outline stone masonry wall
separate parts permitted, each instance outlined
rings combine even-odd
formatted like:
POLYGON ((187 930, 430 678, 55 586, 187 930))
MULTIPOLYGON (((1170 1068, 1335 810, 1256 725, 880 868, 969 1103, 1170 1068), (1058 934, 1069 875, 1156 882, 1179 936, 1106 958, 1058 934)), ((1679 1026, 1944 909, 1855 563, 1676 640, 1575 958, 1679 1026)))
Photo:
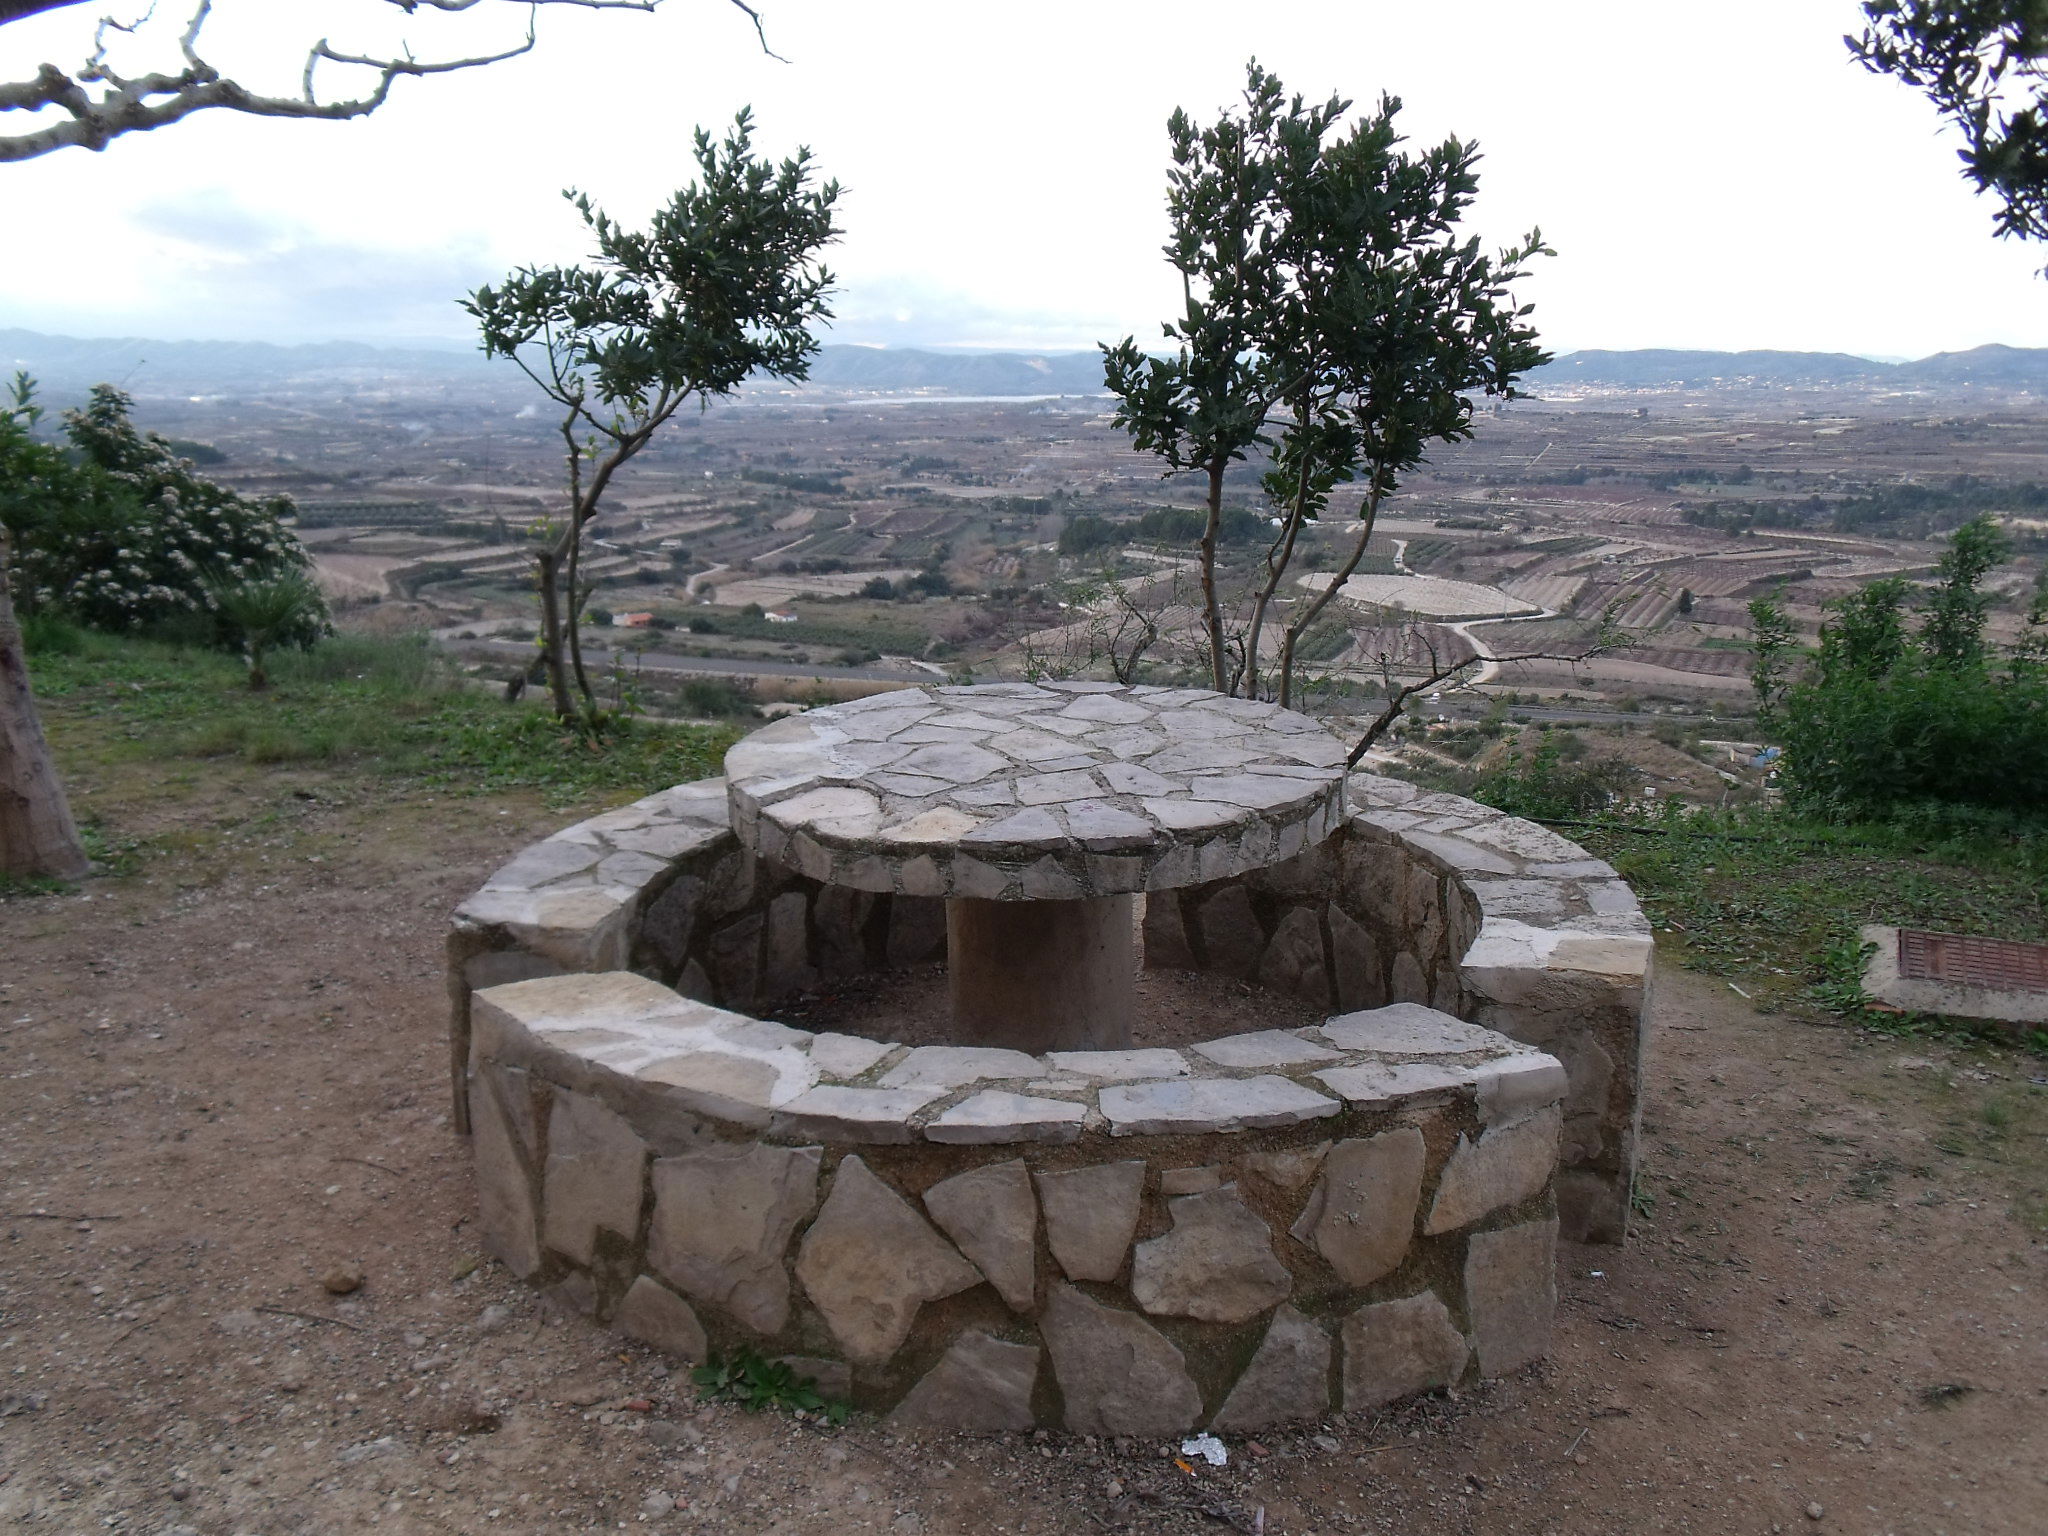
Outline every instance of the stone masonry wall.
MULTIPOLYGON (((1454 796, 1426 795, 1398 781, 1354 773, 1347 825, 1308 853, 1248 876, 1153 894, 1146 905, 1147 964, 1224 971, 1337 1011, 1420 1001, 1553 1053, 1569 1074, 1558 1207, 1566 1237, 1618 1242, 1626 1232, 1650 965, 1650 932, 1632 895, 1610 867, 1548 830, 1454 796)), ((830 887, 747 854, 727 826, 724 781, 709 779, 670 790, 573 826, 523 851, 459 909, 448 943, 452 1073, 458 1126, 470 1130, 467 1071, 473 991, 538 976, 632 968, 701 1001, 750 1012, 827 979, 928 960, 944 953, 943 903, 830 887)))
POLYGON ((1027 1054, 983 1048, 905 1046, 791 1029, 688 1000, 641 976, 615 972, 540 978, 483 989, 474 997, 469 1076, 484 1239, 497 1257, 564 1307, 689 1360, 742 1345, 791 1362, 823 1388, 907 1427, 993 1432, 1056 1423, 1082 1433, 1166 1435, 1205 1425, 1244 1432, 1515 1370, 1547 1352, 1555 1298, 1553 1185, 1565 1075, 1554 1058, 1412 1003, 1335 1018, 1316 1028, 1238 1035, 1182 1049, 1027 1054))

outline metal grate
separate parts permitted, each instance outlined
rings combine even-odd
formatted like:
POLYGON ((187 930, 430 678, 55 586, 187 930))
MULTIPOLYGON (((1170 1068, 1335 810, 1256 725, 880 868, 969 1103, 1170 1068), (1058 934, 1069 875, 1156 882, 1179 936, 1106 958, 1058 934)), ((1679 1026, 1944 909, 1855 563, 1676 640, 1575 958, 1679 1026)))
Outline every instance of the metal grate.
POLYGON ((1899 933, 1899 968, 1902 979, 1925 980, 2003 991, 2048 991, 2048 945, 2013 942, 1901 929, 1899 933))

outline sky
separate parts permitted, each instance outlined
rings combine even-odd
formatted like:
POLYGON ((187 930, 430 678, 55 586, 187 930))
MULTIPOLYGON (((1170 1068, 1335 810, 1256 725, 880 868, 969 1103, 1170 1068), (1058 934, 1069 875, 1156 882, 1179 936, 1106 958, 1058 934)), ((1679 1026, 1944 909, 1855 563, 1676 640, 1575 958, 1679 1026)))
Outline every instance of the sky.
MULTIPOLYGON (((639 222, 691 174, 690 134, 753 106, 759 146, 780 156, 803 144, 846 189, 831 264, 842 283, 829 342, 1074 350, 1130 334, 1150 343, 1178 292, 1163 255, 1167 117, 1177 105, 1205 121, 1236 100, 1252 56, 1308 97, 1398 95, 1416 148, 1453 133, 1479 142, 1481 187, 1468 227, 1495 246, 1538 226, 1556 251, 1518 289, 1550 348, 1814 349, 1906 358, 1991 343, 2048 346, 2048 249, 1991 237, 1992 209, 1958 175, 1955 144, 1918 92, 1855 66, 1841 40, 1859 19, 1854 0, 1727 0, 1701 7, 1628 0, 1283 0, 1261 6, 1193 0, 1046 0, 1001 6, 929 0, 758 0, 775 60, 726 0, 666 0, 656 14, 547 7, 531 55, 467 74, 398 82, 386 108, 354 123, 294 122, 211 111, 92 153, 75 147, 0 169, 0 325, 88 336, 467 344, 474 334, 456 300, 516 266, 578 260, 588 241, 559 190, 575 185, 620 219, 639 222)), ((523 36, 523 6, 408 18, 380 0, 218 0, 202 37, 210 60, 246 84, 293 92, 310 42, 371 51, 403 37, 420 58, 476 53, 523 36)), ((84 59, 96 6, 0 27, 0 80, 84 59)), ((179 0, 161 0, 162 15, 122 44, 135 67, 175 68, 179 0)))

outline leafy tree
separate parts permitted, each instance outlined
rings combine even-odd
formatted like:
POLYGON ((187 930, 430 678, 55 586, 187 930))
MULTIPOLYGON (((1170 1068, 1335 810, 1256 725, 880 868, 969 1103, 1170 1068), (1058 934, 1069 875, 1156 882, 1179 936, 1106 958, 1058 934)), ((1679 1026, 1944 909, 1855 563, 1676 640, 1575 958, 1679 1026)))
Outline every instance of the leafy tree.
POLYGON ((1105 350, 1106 384, 1117 397, 1116 422, 1171 472, 1198 471, 1208 478, 1208 515, 1199 550, 1212 686, 1225 692, 1261 693, 1261 630, 1306 526, 1318 520, 1339 485, 1363 482, 1358 534, 1346 563, 1285 625, 1273 693, 1290 702, 1294 650, 1362 560, 1380 506, 1434 444, 1472 435, 1473 391, 1510 396, 1520 375, 1548 359, 1507 288, 1545 248, 1538 233, 1491 258, 1455 230, 1477 189, 1477 147, 1454 138, 1414 156, 1401 149, 1395 97, 1338 134, 1350 103, 1338 96, 1312 108, 1253 62, 1241 111, 1199 131, 1178 111, 1169 124, 1175 169, 1170 173, 1168 257, 1181 274, 1186 301, 1182 317, 1164 328, 1177 353, 1146 358, 1130 338, 1105 350), (1282 516, 1246 626, 1228 637, 1216 576, 1224 474, 1258 447, 1269 453, 1264 489, 1282 516))
POLYGON ((2048 8, 2038 0, 1866 0, 1862 7, 1867 25, 1861 36, 1844 38, 1854 56, 1873 72, 1888 74, 1923 91, 1966 140, 1959 157, 1975 189, 2000 199, 1995 228, 2000 236, 2048 239, 2048 115, 2044 115, 2043 88, 2048 76, 2048 8))
MULTIPOLYGON (((131 399, 109 385, 95 386, 86 408, 65 414, 70 455, 34 441, 29 432, 40 415, 28 379, 18 376, 9 426, 0 427, 0 453, 10 469, 0 496, 0 516, 17 540, 16 597, 26 613, 55 607, 94 627, 118 631, 152 627, 185 618, 210 622, 219 614, 214 591, 226 585, 305 572, 308 556, 281 520, 294 510, 289 497, 246 498, 202 476, 157 433, 138 431, 130 418, 131 399)), ((326 631, 327 611, 316 592, 278 643, 309 643, 326 631)))
POLYGON ((1921 607, 1918 630, 1909 631, 1904 614, 1909 588, 1898 578, 1886 578, 1833 605, 1812 668, 1786 692, 1774 719, 1785 745, 1784 783, 1789 801, 1803 810, 1836 817, 1893 818, 1957 809, 2038 816, 2048 803, 2048 677, 2027 641, 2002 657, 1993 655, 1983 640, 1984 599, 1979 582, 2007 553, 1996 527, 1982 518, 1958 530, 1938 567, 1939 580, 1921 607))
POLYGON ((596 240, 591 265, 520 269, 499 286, 478 288, 462 305, 478 320, 486 354, 513 360, 561 410, 559 430, 567 453, 567 504, 534 553, 542 611, 542 649, 554 713, 596 727, 602 716, 580 652, 580 615, 587 593, 578 580, 583 534, 615 476, 685 404, 729 396, 755 371, 800 381, 820 343, 809 327, 829 317, 830 275, 817 255, 838 233, 832 214, 841 191, 835 181, 815 186, 807 149, 775 166, 753 156, 751 114, 743 109, 721 145, 700 128, 694 137, 700 180, 676 192, 643 232, 628 231, 575 192, 566 193, 596 240))
MULTIPOLYGON (((523 13, 524 38, 503 47, 451 58, 420 59, 407 47, 384 53, 338 49, 325 36, 307 49, 296 96, 266 92, 224 75, 202 56, 203 33, 211 16, 212 0, 196 0, 177 40, 177 61, 170 67, 123 74, 109 57, 120 35, 142 33, 152 17, 126 22, 105 15, 98 20, 86 62, 68 70, 46 62, 32 79, 0 83, 0 108, 58 114, 23 133, 0 137, 0 162, 31 159, 71 145, 100 151, 121 135, 160 128, 200 111, 216 109, 267 117, 344 120, 365 116, 381 108, 398 78, 440 75, 483 67, 523 55, 537 46, 536 15, 541 5, 573 5, 583 9, 654 11, 663 0, 378 0, 412 17, 419 13, 468 13, 486 7, 498 13, 523 13), (322 99, 315 78, 336 71, 366 87, 354 95, 322 99)), ((88 0, 0 0, 0 27, 38 14, 81 8, 88 0)), ((760 18, 744 0, 729 1, 752 21, 765 50, 760 18)), ((344 7, 331 0, 329 7, 374 15, 365 2, 344 7)))

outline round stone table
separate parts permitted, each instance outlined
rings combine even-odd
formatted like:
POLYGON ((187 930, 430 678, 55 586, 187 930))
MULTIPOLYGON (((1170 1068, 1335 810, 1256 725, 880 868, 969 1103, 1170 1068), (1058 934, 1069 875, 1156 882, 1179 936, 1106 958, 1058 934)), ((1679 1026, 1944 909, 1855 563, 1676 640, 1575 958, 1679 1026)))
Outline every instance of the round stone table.
POLYGON ((733 829, 753 852, 829 884, 947 901, 949 972, 956 1042, 1027 1050, 1120 1048, 1129 1044, 1137 979, 1134 894, 1227 878, 1286 859, 1327 836, 1340 822, 1347 747, 1315 721, 1275 705, 1198 690, 1069 681, 909 688, 790 716, 744 738, 724 759, 733 829))

